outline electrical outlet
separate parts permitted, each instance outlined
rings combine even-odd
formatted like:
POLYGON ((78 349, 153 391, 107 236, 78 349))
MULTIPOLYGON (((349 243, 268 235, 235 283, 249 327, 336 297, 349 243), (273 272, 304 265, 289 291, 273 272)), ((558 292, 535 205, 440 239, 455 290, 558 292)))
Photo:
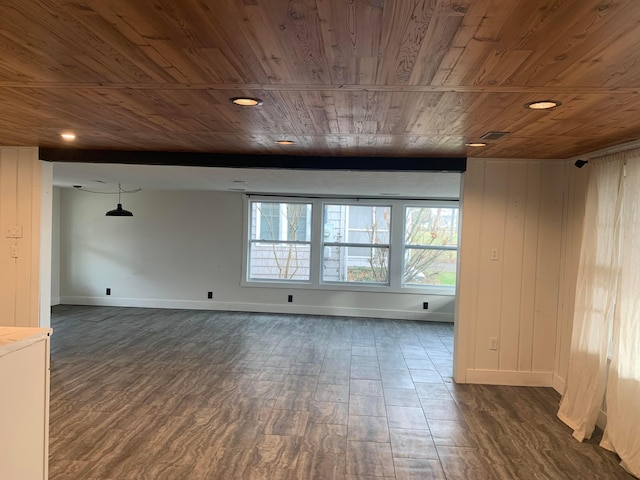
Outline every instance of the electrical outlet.
POLYGON ((106 288, 106 294, 107 296, 111 295, 111 288, 106 288))
POLYGON ((288 295, 288 302, 291 303, 293 302, 293 295, 288 295))
POLYGON ((209 299, 212 299, 213 297, 213 292, 211 291, 209 291, 207 295, 208 300, 209 299))
POLYGON ((492 248, 490 252, 490 259, 494 261, 499 259, 499 255, 498 250, 497 248, 492 248))
POLYGON ((429 303, 427 302, 423 302, 423 309, 427 310, 429 307, 429 303))
POLYGON ((498 350, 498 338, 496 337, 490 337, 489 342, 489 349, 492 350, 498 350))

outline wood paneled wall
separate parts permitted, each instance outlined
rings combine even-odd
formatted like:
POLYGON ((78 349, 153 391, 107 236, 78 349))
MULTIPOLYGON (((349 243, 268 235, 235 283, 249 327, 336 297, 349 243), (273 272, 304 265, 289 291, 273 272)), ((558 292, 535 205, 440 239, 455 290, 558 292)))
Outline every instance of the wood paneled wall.
POLYGON ((574 167, 568 162, 565 192, 564 219, 562 238, 562 260, 560 291, 558 310, 557 339, 553 386, 558 392, 563 393, 569 361, 569 354, 571 343, 578 266, 580 254, 587 187, 590 169, 588 167, 580 169, 574 167))
POLYGON ((568 163, 559 161, 495 160, 469 159, 464 185, 458 316, 458 333, 456 379, 462 382, 551 386, 556 357, 562 264, 566 187, 568 163), (497 350, 490 349, 491 337, 497 338, 497 350), (497 259, 492 259, 492 250, 497 254, 497 259))
POLYGON ((0 326, 39 326, 39 303, 41 192, 41 163, 38 159, 38 148, 0 147, 0 326), (14 227, 21 227, 21 238, 7 238, 8 231, 14 227))

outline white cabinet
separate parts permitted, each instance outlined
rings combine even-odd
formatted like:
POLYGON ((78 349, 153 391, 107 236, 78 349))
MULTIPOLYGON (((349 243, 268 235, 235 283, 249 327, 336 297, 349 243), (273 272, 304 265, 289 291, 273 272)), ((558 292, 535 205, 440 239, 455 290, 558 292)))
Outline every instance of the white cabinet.
POLYGON ((0 480, 46 480, 48 476, 48 431, 49 409, 49 337, 52 329, 8 327, 0 327, 0 480))

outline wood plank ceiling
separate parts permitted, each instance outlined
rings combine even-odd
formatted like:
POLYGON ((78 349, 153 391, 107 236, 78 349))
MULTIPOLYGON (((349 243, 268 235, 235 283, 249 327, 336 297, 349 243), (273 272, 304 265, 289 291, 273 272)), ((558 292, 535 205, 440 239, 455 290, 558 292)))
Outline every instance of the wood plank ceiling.
POLYGON ((59 133, 70 129, 78 135, 73 145, 79 148, 215 152, 219 153, 411 157, 446 156, 566 158, 640 138, 640 2, 634 0, 107 0, 1 0, 0 5, 0 145, 63 146, 59 133), (491 130, 511 133, 481 149, 465 146, 491 130), (540 99, 557 99, 562 105, 550 111, 531 111, 523 104, 540 99), (265 104, 254 108, 233 106, 228 99, 238 96, 259 97, 265 104), (294 146, 276 145, 278 139, 294 140, 294 146))

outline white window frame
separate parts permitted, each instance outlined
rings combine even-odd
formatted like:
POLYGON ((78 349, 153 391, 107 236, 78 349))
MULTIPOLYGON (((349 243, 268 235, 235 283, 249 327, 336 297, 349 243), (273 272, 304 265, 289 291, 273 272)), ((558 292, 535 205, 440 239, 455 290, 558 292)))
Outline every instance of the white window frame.
MULTIPOLYGON (((251 248, 253 244, 277 244, 288 245, 292 244, 303 245, 309 245, 310 253, 310 257, 313 253, 313 246, 312 239, 308 241, 294 240, 289 240, 288 237, 289 232, 287 219, 286 205, 295 203, 305 205, 311 204, 311 209, 310 213, 305 220, 307 229, 309 228, 314 215, 314 207, 312 202, 303 199, 256 197, 250 199, 245 196, 245 211, 248 217, 244 218, 243 267, 245 284, 258 283, 262 284, 267 283, 306 284, 310 284, 313 272, 310 265, 309 280, 299 279, 285 279, 273 278, 263 279, 250 277, 251 271, 251 248), (261 203, 286 204, 284 209, 280 205, 279 212, 279 220, 278 225, 280 238, 287 237, 287 240, 266 240, 259 238, 251 240, 252 207, 252 203, 261 203)), ((261 215, 256 216, 256 231, 259 235, 261 224, 261 215)))
MULTIPOLYGON (((391 280, 391 252, 392 248, 391 241, 391 233, 394 227, 393 224, 394 220, 393 205, 387 201, 369 201, 339 200, 335 201, 326 199, 322 203, 322 218, 323 230, 326 223, 324 216, 326 206, 333 205, 348 207, 354 206, 367 207, 388 207, 391 215, 391 221, 389 233, 389 241, 385 244, 379 244, 351 242, 340 241, 326 242, 323 234, 321 248, 324 260, 324 250, 326 247, 365 248, 387 248, 388 252, 388 275, 387 282, 362 282, 331 280, 323 280, 323 270, 321 268, 319 282, 324 285, 349 286, 362 286, 389 287, 391 280)), ((347 212, 345 221, 347 234, 352 231, 367 231, 363 229, 353 228, 349 228, 350 217, 347 212)), ((368 258, 365 256, 361 256, 353 255, 354 258, 368 258)))
MULTIPOLYGON (((411 202, 406 202, 402 210, 402 267, 400 280, 402 284, 403 288, 456 288, 456 286, 445 286, 427 285, 421 286, 413 284, 405 284, 404 277, 406 254, 406 250, 427 250, 450 251, 455 251, 457 260, 459 262, 460 221, 460 207, 458 202, 441 202, 429 201, 428 204, 411 202), (439 208, 458 209, 457 222, 457 233, 458 245, 453 245, 434 246, 430 245, 406 245, 406 212, 408 208, 439 208)), ((459 282, 456 277, 456 284, 459 282)))
MULTIPOLYGON (((429 207, 460 208, 460 202, 456 200, 430 200, 396 199, 387 198, 359 200, 354 198, 332 197, 313 198, 300 196, 299 197, 243 195, 243 242, 241 286, 252 287, 265 287, 298 289, 409 294, 454 296, 456 288, 452 286, 433 286, 403 285, 405 247, 404 243, 405 229, 405 207, 429 207), (321 278, 324 243, 323 233, 324 227, 324 204, 341 205, 372 205, 391 206, 391 227, 389 247, 389 284, 350 282, 322 282, 321 278), (268 203, 308 203, 312 204, 311 219, 307 218, 307 227, 311 234, 310 281, 279 279, 249 279, 249 270, 251 206, 252 201, 268 203)), ((459 212, 458 243, 460 240, 460 214, 459 212)))

